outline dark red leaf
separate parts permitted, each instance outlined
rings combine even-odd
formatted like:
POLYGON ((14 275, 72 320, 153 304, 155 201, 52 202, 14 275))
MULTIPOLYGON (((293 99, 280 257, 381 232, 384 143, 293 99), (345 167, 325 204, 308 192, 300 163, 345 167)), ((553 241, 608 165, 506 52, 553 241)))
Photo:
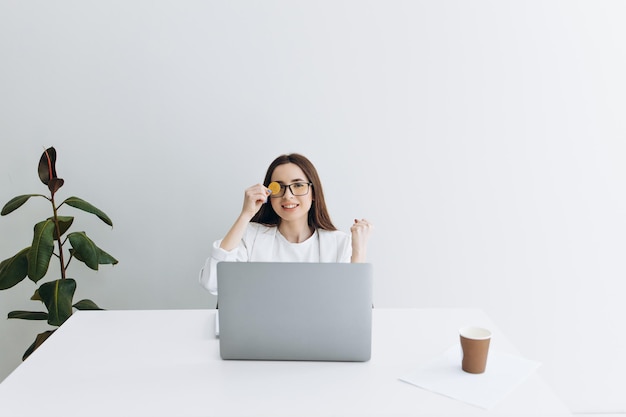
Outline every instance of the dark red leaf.
POLYGON ((52 194, 55 194, 58 189, 62 187, 64 183, 64 180, 60 178, 53 178, 48 182, 48 187, 52 194))
POLYGON ((39 162, 38 169, 38 173, 41 181, 46 185, 48 185, 51 179, 57 178, 56 170, 55 166, 56 162, 56 151, 54 147, 50 147, 43 152, 39 162))

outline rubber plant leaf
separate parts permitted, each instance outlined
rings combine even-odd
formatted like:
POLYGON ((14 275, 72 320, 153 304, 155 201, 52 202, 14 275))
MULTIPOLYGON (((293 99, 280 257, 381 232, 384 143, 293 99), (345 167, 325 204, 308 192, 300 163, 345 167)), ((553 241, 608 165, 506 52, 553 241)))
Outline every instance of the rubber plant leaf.
POLYGON ((46 339, 56 331, 56 329, 52 330, 46 331, 45 332, 38 334, 35 340, 31 346, 27 349, 22 358, 23 361, 35 351, 40 345, 44 343, 46 339))
POLYGON ((8 319, 13 319, 36 320, 48 320, 48 313, 44 312, 39 312, 19 311, 13 311, 8 314, 8 319))
POLYGON ((109 264, 114 265, 118 263, 118 260, 106 252, 99 248, 98 249, 98 262, 100 265, 105 264, 109 264))
POLYGON ((33 241, 28 256, 28 276, 33 282, 37 282, 44 277, 47 271, 54 248, 54 234, 55 226, 53 221, 48 220, 35 224, 33 241))
POLYGON ((50 179, 57 177, 56 168, 55 169, 56 161, 56 150, 54 147, 50 147, 43 152, 40 159, 38 166, 38 174, 40 179, 45 185, 49 184, 50 179))
POLYGON ((38 172, 40 180, 46 185, 53 195, 63 185, 64 181, 63 179, 57 177, 56 168, 56 151, 54 147, 50 147, 43 152, 38 167, 38 172))
POLYGON ((26 278, 28 271, 28 254, 31 248, 29 247, 22 250, 12 257, 5 260, 0 263, 0 290, 9 289, 26 278))
POLYGON ((103 310, 103 309, 97 306, 96 303, 91 300, 87 299, 83 299, 72 306, 78 310, 103 310))
POLYGON ((95 215, 112 228, 113 224, 110 218, 102 211, 91 204, 77 197, 73 196, 66 199, 62 204, 66 204, 84 211, 95 215))
MULTIPOLYGON (((97 256, 97 265, 110 264, 114 265, 118 263, 118 260, 100 248, 96 246, 94 242, 84 235, 85 238, 89 239, 89 243, 94 245, 97 256)), ((70 250, 71 255, 81 262, 87 264, 84 255, 72 248, 70 250)), ((82 237, 76 236, 72 238, 81 239, 82 237)), ((96 265, 96 268, 91 268, 98 270, 96 265)), ((83 231, 79 233, 84 233, 83 231)))
POLYGON ((26 195, 21 195, 15 197, 5 204, 0 213, 3 216, 8 214, 14 211, 20 207, 28 201, 32 197, 41 197, 48 198, 43 195, 39 194, 28 194, 26 195))
POLYGON ((60 279, 42 284, 39 288, 39 294, 48 310, 48 324, 55 326, 59 326, 65 322, 72 314, 72 301, 74 293, 76 289, 76 280, 69 278, 65 279, 60 279))
POLYGON ((39 294, 39 290, 37 288, 32 296, 31 296, 30 300, 37 301, 43 301, 40 296, 39 294))
MULTIPOLYGON (((67 231, 71 226, 74 220, 74 217, 68 216, 57 216, 57 217, 59 224, 59 236, 56 236, 56 230, 55 233, 55 237, 58 238, 62 237, 67 231)), ((48 220, 53 221, 53 218, 48 218, 48 220)))
POLYGON ((73 249, 72 253, 75 258, 85 263, 90 268, 94 270, 98 270, 98 252, 97 247, 93 241, 88 237, 85 232, 73 232, 68 235, 68 238, 73 249))

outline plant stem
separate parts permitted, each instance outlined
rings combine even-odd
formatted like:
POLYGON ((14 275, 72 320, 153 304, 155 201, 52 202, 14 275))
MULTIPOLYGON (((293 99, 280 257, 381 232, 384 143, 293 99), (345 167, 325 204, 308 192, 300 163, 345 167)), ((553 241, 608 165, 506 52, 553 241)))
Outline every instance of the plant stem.
POLYGON ((64 262, 63 245, 61 241, 59 220, 58 222, 57 208, 54 199, 54 193, 51 193, 51 198, 50 200, 52 205, 53 211, 53 220, 55 225, 56 235, 56 239, 58 243, 59 257, 61 272, 61 278, 64 279, 66 278, 66 270, 64 262))

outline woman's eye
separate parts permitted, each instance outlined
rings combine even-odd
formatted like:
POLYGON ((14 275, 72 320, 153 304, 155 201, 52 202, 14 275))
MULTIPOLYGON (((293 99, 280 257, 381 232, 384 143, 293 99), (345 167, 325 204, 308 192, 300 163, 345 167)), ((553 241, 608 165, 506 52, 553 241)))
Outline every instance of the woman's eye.
POLYGON ((305 187, 305 183, 295 183, 291 185, 296 189, 300 189, 305 187))

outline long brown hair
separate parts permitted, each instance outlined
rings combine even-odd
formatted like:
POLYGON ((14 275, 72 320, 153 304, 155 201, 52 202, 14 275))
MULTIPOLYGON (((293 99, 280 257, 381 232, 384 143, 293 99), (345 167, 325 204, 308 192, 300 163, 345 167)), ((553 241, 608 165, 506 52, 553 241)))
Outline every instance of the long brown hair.
MULTIPOLYGON (((311 208, 308 213, 308 224, 313 227, 325 230, 337 230, 330 218, 325 202, 322 186, 316 169, 309 159, 300 154, 294 153, 279 156, 269 166, 266 173, 263 184, 266 188, 271 181, 271 177, 275 168, 283 164, 292 163, 296 165, 301 169, 312 184, 313 199, 311 208)), ((280 222, 280 218, 270 204, 264 204, 251 220, 268 226, 278 225, 280 222)))

